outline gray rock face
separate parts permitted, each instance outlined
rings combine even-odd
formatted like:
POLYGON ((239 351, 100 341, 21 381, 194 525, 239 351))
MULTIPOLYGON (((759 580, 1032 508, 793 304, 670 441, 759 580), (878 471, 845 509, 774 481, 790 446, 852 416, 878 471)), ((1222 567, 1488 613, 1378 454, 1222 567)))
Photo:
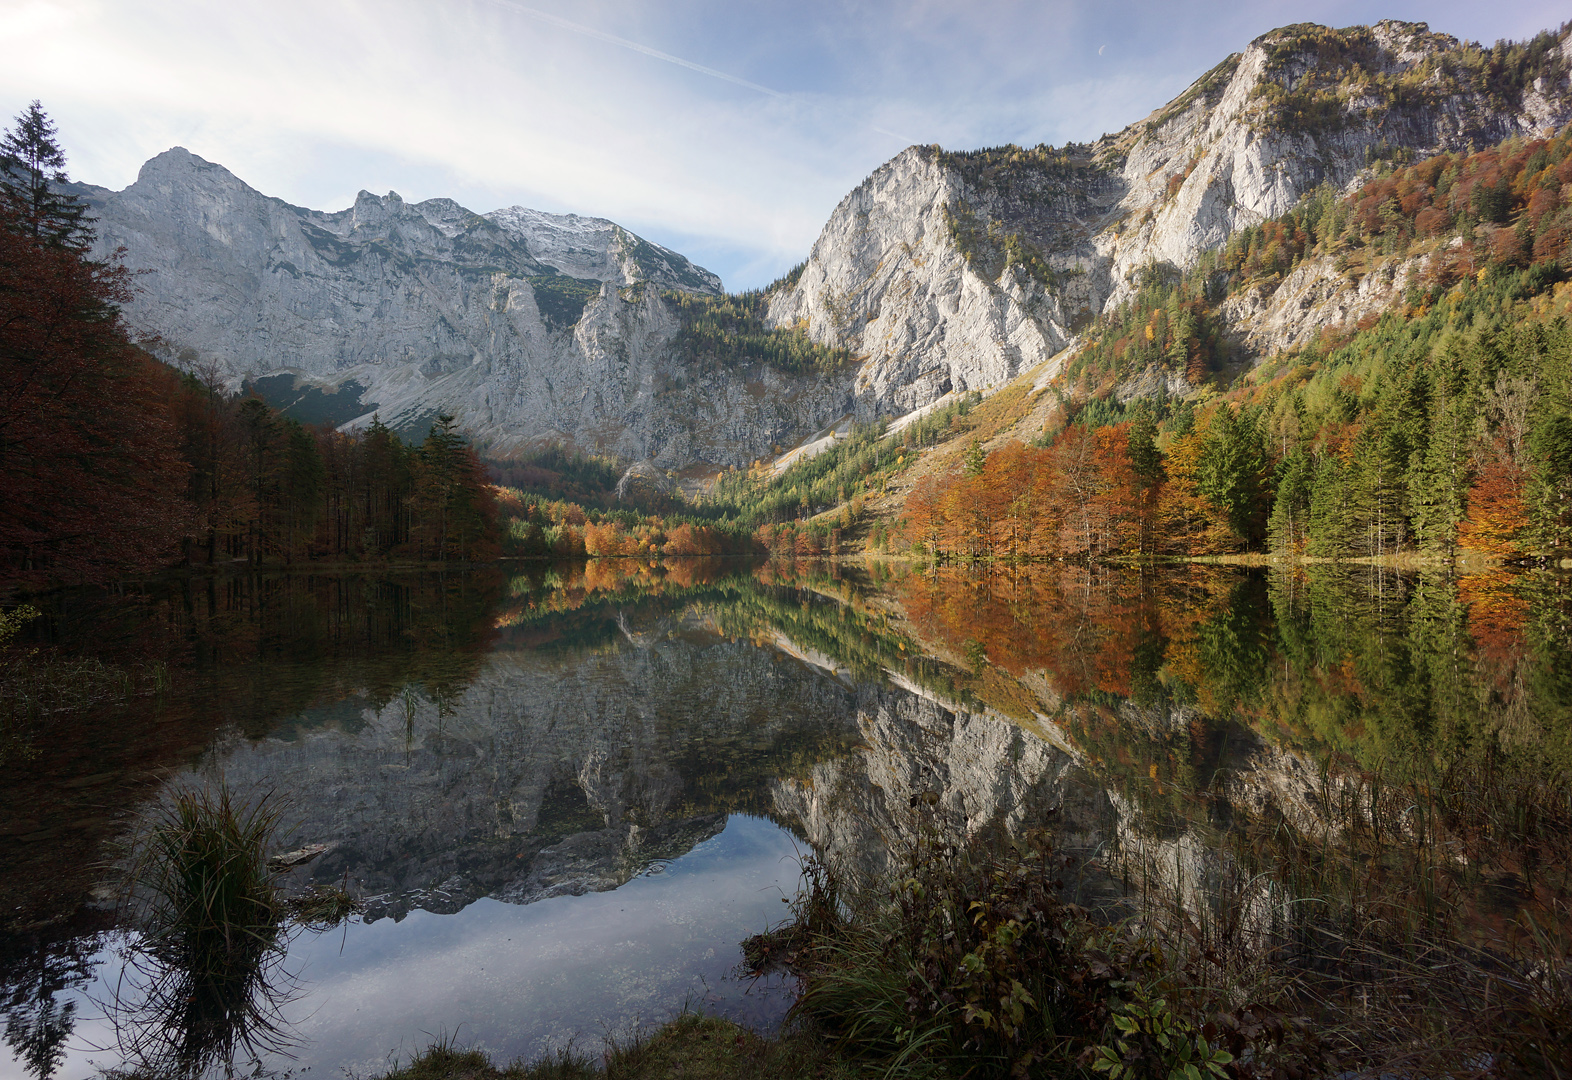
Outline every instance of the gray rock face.
MULTIPOLYGON (((1327 66, 1294 27, 1263 35, 1150 117, 1088 147, 1069 147, 1051 163, 1025 153, 997 154, 992 162, 915 146, 880 168, 832 213, 799 277, 773 296, 770 315, 782 324, 804 319, 815 341, 849 348, 863 361, 855 389, 859 416, 900 414, 953 391, 987 390, 1040 365, 1039 386, 1083 319, 1130 298, 1147 266, 1191 267, 1201 253, 1222 247, 1235 230, 1283 213, 1323 182, 1344 189, 1358 182, 1373 152, 1405 147, 1416 156, 1491 144, 1514 134, 1539 134, 1572 121, 1572 31, 1564 31, 1533 84, 1518 95, 1479 89, 1470 74, 1456 77, 1463 44, 1418 24, 1386 22, 1345 32, 1366 69, 1411 87, 1405 102, 1390 106, 1371 84, 1338 96, 1315 124, 1294 121, 1278 101, 1327 66), (1032 275, 1004 243, 1010 236, 1048 270, 1032 275)), ((1362 316, 1385 294, 1379 283, 1341 283, 1325 271, 1305 307, 1235 305, 1235 330, 1257 347, 1302 339, 1342 315, 1362 316)), ((1304 301, 1305 280, 1293 295, 1304 301)))
POLYGON ((1572 33, 1564 32, 1543 76, 1516 100, 1477 87, 1471 75, 1447 81, 1465 45, 1448 35, 1431 33, 1425 24, 1382 21, 1363 34, 1340 31, 1365 51, 1361 66, 1393 81, 1407 81, 1418 91, 1393 104, 1369 81, 1329 101, 1320 121, 1293 120, 1275 102, 1327 67, 1314 48, 1295 44, 1295 27, 1268 33, 1209 73, 1158 114, 1098 144, 1099 157, 1118 170, 1124 193, 1119 203, 1121 221, 1097 237, 1098 250, 1108 262, 1113 303, 1129 295, 1135 270, 1155 262, 1188 268, 1201 252, 1221 248, 1235 230, 1284 213, 1322 182, 1344 189, 1358 182, 1374 151, 1411 150, 1416 157, 1492 144, 1513 135, 1537 135, 1572 122, 1572 33))
POLYGON ((1095 282, 1085 277, 1082 262, 1096 253, 1079 236, 1092 228, 1118 193, 1100 177, 1082 187, 1046 181, 1034 192, 1002 194, 973 186, 933 148, 913 147, 886 164, 841 203, 822 232, 798 281, 773 297, 769 314, 779 325, 805 321, 815 341, 849 349, 862 361, 854 389, 859 416, 903 414, 948 393, 995 388, 1060 351, 1072 339, 1071 322, 1101 306, 1106 297, 1095 282), (993 266, 966 257, 954 236, 957 214, 985 230, 989 222, 1005 221, 1055 251, 1049 261, 1055 268, 1081 274, 1056 288, 1048 288, 1016 265, 993 266))
POLYGON ((524 244, 535 258, 564 275, 575 278, 617 282, 628 285, 641 281, 692 292, 719 294, 723 291, 720 278, 673 251, 647 242, 606 219, 553 214, 515 206, 484 215, 510 237, 524 244))
MULTIPOLYGON (((742 464, 851 414, 860 419, 906 414, 951 393, 997 387, 1030 370, 1042 386, 1086 320, 1131 296, 1145 267, 1187 268, 1240 228, 1283 213, 1319 184, 1354 185, 1375 153, 1455 151, 1572 122, 1572 30, 1563 31, 1523 87, 1486 86, 1465 63, 1465 46, 1420 24, 1385 22, 1339 32, 1295 26, 1261 36, 1154 115, 1092 145, 984 156, 913 146, 880 168, 836 207, 800 273, 773 288, 767 310, 775 327, 805 327, 815 342, 852 351, 858 368, 846 377, 792 377, 762 366, 693 370, 673 359, 678 323, 660 290, 718 293, 716 276, 606 220, 512 208, 481 216, 440 198, 415 205, 362 192, 351 210, 321 214, 262 196, 223 169, 177 149, 154 158, 125 192, 92 191, 105 250, 124 244, 143 291, 127 310, 128 322, 164 356, 190 368, 211 365, 231 381, 287 370, 324 389, 355 380, 365 408, 396 424, 450 411, 485 448, 501 454, 540 440, 561 440, 665 468, 693 463, 742 464), (1350 57, 1361 65, 1358 79, 1338 76, 1350 57)), ((1226 311, 1237 336, 1261 350, 1373 309, 1383 284, 1339 281, 1323 268, 1309 268, 1284 300, 1240 301, 1226 311)))
POLYGON ((846 392, 831 380, 786 377, 771 369, 686 372, 669 355, 679 323, 660 294, 667 289, 719 294, 720 280, 678 254, 642 240, 611 222, 511 208, 482 217, 445 198, 409 205, 397 195, 360 194, 351 210, 330 214, 295 207, 255 191, 223 168, 176 148, 148 161, 135 184, 120 192, 86 188, 97 215, 101 254, 123 246, 140 291, 126 310, 127 322, 154 352, 190 370, 209 370, 230 385, 284 371, 325 390, 353 381, 363 388, 364 423, 374 411, 394 427, 450 411, 486 449, 500 454, 545 438, 671 466, 699 459, 731 465, 753 459, 798 428, 813 430, 845 412, 846 392))

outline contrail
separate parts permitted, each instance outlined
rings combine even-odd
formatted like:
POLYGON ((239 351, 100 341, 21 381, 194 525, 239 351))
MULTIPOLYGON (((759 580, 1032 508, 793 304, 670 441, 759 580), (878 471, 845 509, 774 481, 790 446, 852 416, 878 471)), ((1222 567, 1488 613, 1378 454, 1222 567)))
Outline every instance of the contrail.
MULTIPOLYGON (((788 98, 787 94, 719 70, 707 67, 630 40, 583 25, 511 0, 486 0, 491 4, 535 18, 561 29, 608 43, 775 98, 788 98)), ((915 144, 918 140, 868 123, 871 130, 909 145, 915 144)))
POLYGON ((508 0, 488 0, 490 3, 539 19, 559 28, 599 40, 755 91, 776 98, 786 98, 784 93, 721 71, 713 69, 623 38, 508 0))

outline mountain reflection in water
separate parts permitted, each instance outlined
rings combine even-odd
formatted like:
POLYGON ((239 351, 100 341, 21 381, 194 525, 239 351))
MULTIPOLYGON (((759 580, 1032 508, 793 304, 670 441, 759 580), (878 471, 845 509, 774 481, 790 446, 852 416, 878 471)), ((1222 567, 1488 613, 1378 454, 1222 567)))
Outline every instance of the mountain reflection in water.
POLYGON ((741 939, 783 916, 799 850, 825 852, 859 880, 875 881, 906 842, 933 828, 957 838, 1052 821, 1061 847, 1082 857, 1071 883, 1085 901, 1115 900, 1115 881, 1195 908, 1215 905, 1227 882, 1264 881, 1243 903, 1264 926, 1294 889, 1332 887, 1340 862, 1419 843, 1449 845, 1462 856, 1428 863, 1429 883, 1479 921, 1556 908, 1566 883, 1552 796, 1566 788, 1572 708, 1566 579, 1542 575, 1441 578, 1365 568, 1269 571, 1200 567, 1140 571, 1058 566, 986 570, 612 560, 497 574, 330 577, 265 576, 157 583, 131 595, 62 594, 37 632, 44 646, 114 665, 167 664, 168 690, 47 713, 11 736, 2 771, 0 881, 12 917, 0 951, 0 989, 10 1058, 0 1075, 75 1075, 119 1063, 98 1008, 135 933, 117 926, 99 866, 132 817, 179 786, 218 782, 282 798, 292 847, 323 842, 330 851, 288 875, 287 887, 349 882, 365 912, 340 934, 293 934, 284 964, 296 995, 289 1005, 296 1066, 374 1068, 446 1031, 506 1058, 659 1021, 690 1001, 769 1027, 788 1000, 782 986, 747 989, 729 977, 741 939), (1385 804, 1422 780, 1447 811, 1424 837, 1385 804), (1531 804, 1538 824, 1512 831, 1464 806, 1488 776, 1501 820, 1531 804))

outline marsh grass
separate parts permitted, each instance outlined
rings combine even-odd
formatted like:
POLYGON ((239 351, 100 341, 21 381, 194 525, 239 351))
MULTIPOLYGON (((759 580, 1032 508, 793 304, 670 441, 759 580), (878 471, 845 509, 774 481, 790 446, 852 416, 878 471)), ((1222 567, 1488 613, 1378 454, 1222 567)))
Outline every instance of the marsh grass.
POLYGON ((832 862, 816 854, 809 854, 799 860, 799 887, 796 896, 788 899, 788 918, 781 924, 741 942, 743 960, 741 971, 745 977, 756 978, 777 970, 793 971, 806 962, 815 943, 834 936, 843 926, 848 915, 849 890, 832 862))
POLYGON ((823 1042, 804 1030, 789 1031, 768 1040, 726 1019, 688 1013, 652 1033, 609 1045, 598 1060, 563 1051, 531 1064, 515 1063, 499 1067, 481 1050, 460 1048, 453 1039, 441 1039, 407 1064, 394 1069, 381 1080, 665 1080, 678 1077, 688 1080, 736 1080, 739 1076, 775 1080, 847 1080, 859 1074, 831 1054, 823 1042))
POLYGON ((311 931, 318 932, 337 927, 361 910, 362 905, 348 889, 346 885, 311 885, 302 893, 283 901, 283 905, 295 922, 311 931))
POLYGON ((153 820, 133 848, 129 921, 141 933, 114 995, 110 1011, 124 1059, 137 1071, 170 1076, 197 1076, 220 1062, 231 1069, 238 1054, 257 1059, 264 1052, 286 1052, 289 1040, 279 1010, 289 996, 289 986, 280 969, 285 943, 282 925, 286 910, 265 860, 280 818, 265 797, 243 804, 222 784, 215 789, 183 790, 153 820))

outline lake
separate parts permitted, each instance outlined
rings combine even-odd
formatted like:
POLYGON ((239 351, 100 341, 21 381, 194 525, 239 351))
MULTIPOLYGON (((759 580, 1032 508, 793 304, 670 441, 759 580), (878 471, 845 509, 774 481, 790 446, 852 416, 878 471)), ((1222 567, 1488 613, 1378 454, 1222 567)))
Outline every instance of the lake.
POLYGON ((84 1077, 181 1043, 180 1018, 147 1002, 158 969, 118 910, 126 838, 179 791, 220 786, 281 810, 281 848, 326 845, 324 854, 285 875, 286 889, 341 885, 361 899, 361 912, 329 930, 295 926, 256 993, 272 1029, 256 1043, 263 1070, 372 1074, 444 1037, 509 1060, 573 1046, 587 1053, 695 1007, 769 1031, 781 1022, 793 990, 780 974, 751 982, 739 972, 741 940, 783 920, 805 854, 823 854, 855 882, 875 883, 922 834, 977 837, 1047 826, 1074 861, 1066 886, 1082 903, 1121 914, 1157 901, 1200 912, 1226 907, 1265 933, 1286 933, 1295 896, 1360 893, 1361 912, 1426 896, 1455 914, 1459 934, 1488 934, 1520 913, 1565 910, 1565 788, 1572 751, 1568 578, 1547 573, 1426 576, 1372 567, 1126 569, 1060 565, 987 569, 605 560, 502 572, 181 578, 46 597, 23 663, 11 660, 0 789, 0 1002, 7 1017, 0 1075, 84 1077))

